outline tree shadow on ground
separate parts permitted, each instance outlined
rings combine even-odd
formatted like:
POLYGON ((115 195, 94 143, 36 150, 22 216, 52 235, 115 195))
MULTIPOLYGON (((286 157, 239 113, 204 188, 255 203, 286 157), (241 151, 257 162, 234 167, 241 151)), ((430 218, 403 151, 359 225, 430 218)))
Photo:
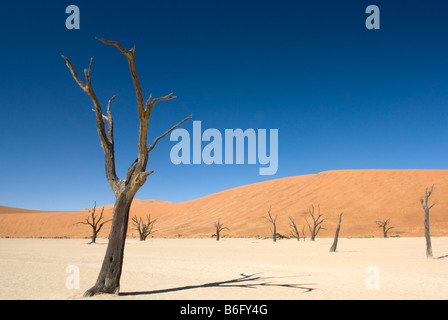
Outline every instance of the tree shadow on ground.
POLYGON ((240 277, 234 279, 222 281, 206 283, 205 284, 193 285, 171 288, 150 291, 128 292, 121 292, 119 296, 125 296, 148 295, 166 293, 179 291, 213 287, 220 288, 227 288, 231 287, 238 288, 247 288, 252 289, 266 287, 280 287, 297 289, 302 291, 302 293, 308 293, 316 289, 308 286, 315 285, 311 283, 307 284, 279 283, 269 281, 282 278, 295 278, 301 276, 287 276, 283 277, 267 276, 261 276, 261 273, 251 274, 247 275, 241 272, 240 277))

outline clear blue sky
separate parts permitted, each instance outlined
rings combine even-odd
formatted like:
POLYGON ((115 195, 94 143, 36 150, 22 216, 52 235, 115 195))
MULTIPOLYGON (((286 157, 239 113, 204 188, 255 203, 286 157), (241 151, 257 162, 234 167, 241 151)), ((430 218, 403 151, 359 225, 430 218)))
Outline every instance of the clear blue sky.
MULTIPOLYGON (((94 201, 101 205, 114 203, 114 196, 105 179, 103 154, 97 134, 91 101, 72 79, 60 54, 69 57, 81 75, 91 56, 95 57, 92 73, 93 85, 104 106, 112 95, 119 94, 112 109, 114 117, 118 174, 122 177, 137 155, 137 117, 134 91, 126 60, 116 49, 100 43, 95 37, 119 41, 126 47, 136 46, 136 59, 145 97, 149 95, 160 96, 173 92, 179 98, 158 105, 151 118, 149 141, 189 114, 202 122, 203 128, 279 129, 279 168, 275 176, 258 176, 259 165, 173 165, 168 155, 174 143, 165 138, 150 155, 148 168, 157 170, 137 194, 136 198, 185 201, 237 186, 277 178, 342 169, 448 169, 448 3, 444 1, 315 0, 301 1, 204 1, 161 1, 25 1, 2 3, 0 10, 0 111, 0 205, 47 210, 77 210, 92 206, 94 201), (367 30, 365 9, 372 3, 381 9, 381 30, 367 30), (79 5, 81 19, 80 30, 67 30, 65 8, 71 4, 79 5)), ((182 126, 191 132, 192 121, 182 126)))

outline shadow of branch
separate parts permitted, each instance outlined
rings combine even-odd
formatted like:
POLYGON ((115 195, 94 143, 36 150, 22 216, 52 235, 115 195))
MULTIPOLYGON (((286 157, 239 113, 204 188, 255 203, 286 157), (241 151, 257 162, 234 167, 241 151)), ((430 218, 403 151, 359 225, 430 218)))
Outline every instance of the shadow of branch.
POLYGON ((245 288, 254 289, 260 287, 280 287, 298 289, 304 291, 301 293, 308 293, 316 289, 308 286, 315 284, 303 284, 281 283, 275 283, 268 281, 283 278, 294 278, 299 276, 274 277, 262 276, 258 273, 247 275, 241 272, 240 277, 234 279, 222 281, 206 283, 205 284, 193 285, 171 288, 150 291, 128 292, 123 292, 118 295, 125 296, 148 295, 172 292, 202 288, 211 288, 209 287, 226 288, 232 287, 237 288, 245 288))

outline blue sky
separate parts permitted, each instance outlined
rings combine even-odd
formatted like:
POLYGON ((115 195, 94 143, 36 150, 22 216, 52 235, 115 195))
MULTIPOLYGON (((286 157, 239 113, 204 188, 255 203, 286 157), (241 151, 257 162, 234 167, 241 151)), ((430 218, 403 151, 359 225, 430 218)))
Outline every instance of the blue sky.
MULTIPOLYGON (((126 60, 116 49, 100 43, 95 36, 118 41, 126 47, 136 46, 136 60, 145 98, 150 94, 160 96, 173 92, 178 98, 158 105, 152 114, 149 136, 150 141, 189 114, 202 122, 203 129, 275 129, 279 130, 278 172, 272 176, 259 176, 259 165, 174 165, 169 161, 170 150, 175 143, 165 137, 151 154, 148 168, 157 170, 137 194, 135 198, 185 201, 230 188, 271 179, 343 169, 447 169, 448 151, 448 30, 446 1, 381 1, 377 0, 305 1, 171 1, 58 1, 1 3, 0 16, 1 49, 0 54, 0 205, 47 210, 77 210, 92 206, 94 201, 99 205, 112 204, 115 198, 105 179, 103 154, 98 138, 90 100, 75 83, 61 58, 62 53, 70 59, 81 75, 91 56, 95 57, 92 73, 93 85, 104 106, 111 95, 119 95, 112 108, 114 118, 118 174, 122 177, 136 157, 138 123, 134 91, 126 60), (381 30, 367 30, 365 8, 371 4, 377 5, 381 11, 381 30), (65 8, 72 3, 80 8, 80 30, 67 30, 65 8)), ((191 120, 182 127, 192 132, 191 120)))

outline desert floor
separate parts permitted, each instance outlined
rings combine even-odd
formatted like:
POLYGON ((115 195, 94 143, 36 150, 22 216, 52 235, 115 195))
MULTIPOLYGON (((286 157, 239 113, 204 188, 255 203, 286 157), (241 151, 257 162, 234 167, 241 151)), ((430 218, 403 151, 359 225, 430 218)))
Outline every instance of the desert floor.
MULTIPOLYGON (((102 295, 90 299, 206 299, 210 300, 229 299, 283 300, 320 299, 448 299, 448 237, 432 238, 435 259, 426 259, 424 238, 355 239, 339 239, 338 252, 328 253, 333 239, 318 239, 314 241, 279 240, 276 244, 270 240, 248 239, 223 239, 218 242, 212 239, 150 239, 144 242, 129 238, 126 245, 124 266, 121 281, 120 295, 102 295)), ((82 295, 96 280, 106 247, 107 239, 99 239, 98 244, 87 245, 88 239, 4 239, 0 240, 0 299, 82 299, 82 295), (79 278, 79 289, 73 287, 76 283, 79 278)))

